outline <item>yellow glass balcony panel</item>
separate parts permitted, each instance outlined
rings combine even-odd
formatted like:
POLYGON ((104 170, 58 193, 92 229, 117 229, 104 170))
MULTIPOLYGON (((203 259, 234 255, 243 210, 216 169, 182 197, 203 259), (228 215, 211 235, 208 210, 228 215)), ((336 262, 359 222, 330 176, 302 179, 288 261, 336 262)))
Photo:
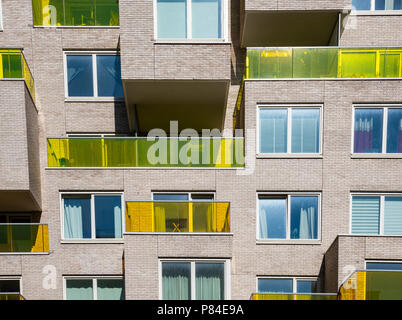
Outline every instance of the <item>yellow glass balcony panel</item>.
POLYGON ((49 244, 48 225, 42 224, 0 224, 0 252, 5 253, 44 253, 49 252, 49 244))
POLYGON ((126 228, 127 232, 209 232, 213 233, 220 232, 230 232, 230 205, 226 202, 170 202, 157 201, 153 202, 126 202, 126 228))
POLYGON ((337 300, 337 294, 278 294, 260 293, 256 293, 251 295, 251 300, 337 300))
POLYGON ((15 300, 25 300, 22 295, 14 293, 0 293, 0 301, 15 300))
POLYGON ((207 139, 193 138, 189 139, 169 138, 163 138, 152 140, 144 138, 47 138, 48 162, 48 167, 212 167, 224 168, 239 167, 244 167, 244 139, 215 138, 207 139))

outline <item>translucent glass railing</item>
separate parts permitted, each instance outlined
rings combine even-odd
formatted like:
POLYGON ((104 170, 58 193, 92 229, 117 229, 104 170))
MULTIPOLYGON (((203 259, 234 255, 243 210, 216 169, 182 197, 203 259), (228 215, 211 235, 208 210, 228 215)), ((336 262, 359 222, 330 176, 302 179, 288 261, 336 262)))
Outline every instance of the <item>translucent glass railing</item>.
POLYGON ((246 78, 252 79, 299 78, 315 78, 319 79, 338 78, 402 78, 402 48, 350 48, 328 47, 321 47, 317 48, 247 48, 246 78))
POLYGON ((251 300, 337 300, 337 294, 328 294, 324 293, 320 294, 279 294, 273 293, 275 294, 267 293, 255 293, 251 295, 251 300))
POLYGON ((33 14, 34 26, 119 26, 119 5, 118 0, 32 0, 33 14))
POLYGON ((152 141, 145 138, 51 138, 47 138, 48 162, 48 167, 220 167, 224 168, 239 167, 244 167, 244 138, 216 138, 210 139, 194 138, 190 139, 168 138, 162 138, 152 141))
POLYGON ((49 252, 49 246, 48 225, 42 224, 0 224, 0 253, 44 253, 49 252))
POLYGON ((17 293, 0 293, 0 301, 11 300, 25 300, 22 295, 21 295, 17 293))
POLYGON ((148 202, 126 202, 126 232, 196 232, 211 233, 230 232, 230 204, 226 202, 175 202, 152 201, 148 202))
POLYGON ((0 79, 24 79, 24 80, 33 100, 35 101, 34 81, 31 73, 21 49, 0 49, 0 79))
POLYGON ((344 282, 340 288, 340 300, 402 300, 402 272, 394 271, 356 271, 344 282))

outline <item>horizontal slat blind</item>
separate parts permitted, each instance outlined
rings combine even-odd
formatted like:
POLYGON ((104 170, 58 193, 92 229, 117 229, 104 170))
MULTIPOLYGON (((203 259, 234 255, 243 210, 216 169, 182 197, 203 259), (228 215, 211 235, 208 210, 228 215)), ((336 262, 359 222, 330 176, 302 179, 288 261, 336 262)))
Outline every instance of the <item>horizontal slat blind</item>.
POLYGON ((402 197, 385 197, 384 212, 384 235, 402 235, 402 197))
POLYGON ((352 201, 352 234, 379 234, 380 208, 380 197, 360 196, 353 196, 352 201))

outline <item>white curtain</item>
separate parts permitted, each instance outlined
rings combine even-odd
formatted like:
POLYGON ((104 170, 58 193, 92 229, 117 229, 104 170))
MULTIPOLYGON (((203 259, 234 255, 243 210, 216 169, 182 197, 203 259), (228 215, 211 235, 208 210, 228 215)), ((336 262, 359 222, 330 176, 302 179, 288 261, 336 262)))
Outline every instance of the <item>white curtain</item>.
POLYGON ((265 239, 268 238, 267 216, 267 212, 264 210, 260 209, 259 220, 259 232, 260 232, 259 236, 261 239, 265 239))
POLYGON ((66 239, 80 239, 84 238, 84 229, 83 216, 86 210, 89 210, 89 208, 86 208, 86 199, 64 199, 64 235, 66 239))
POLYGON ((310 206, 307 210, 302 208, 300 214, 300 223, 299 238, 302 239, 313 239, 314 237, 315 221, 315 208, 310 206))

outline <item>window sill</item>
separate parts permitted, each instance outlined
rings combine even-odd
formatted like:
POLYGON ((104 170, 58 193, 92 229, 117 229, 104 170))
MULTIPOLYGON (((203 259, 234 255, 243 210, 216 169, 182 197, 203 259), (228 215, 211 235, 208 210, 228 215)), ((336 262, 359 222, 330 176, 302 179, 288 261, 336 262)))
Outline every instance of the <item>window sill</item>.
POLYGON ((176 232, 125 232, 124 235, 139 235, 168 236, 233 236, 233 233, 227 232, 176 232))
POLYGON ((360 154, 351 154, 351 158, 354 159, 402 159, 402 153, 394 154, 383 154, 373 153, 367 154, 364 153, 360 154))
POLYGON ((120 29, 120 26, 60 26, 47 26, 33 25, 33 28, 44 29, 120 29))
POLYGON ((402 14, 402 10, 378 10, 374 11, 368 10, 363 10, 359 11, 351 11, 350 15, 353 16, 401 16, 402 14))
POLYGON ((160 39, 156 39, 154 43, 156 45, 189 45, 198 44, 219 45, 230 45, 231 43, 232 42, 222 39, 207 39, 203 40, 197 39, 198 40, 186 39, 168 39, 164 40, 160 39))
POLYGON ((293 159, 291 158, 298 159, 305 159, 303 158, 310 159, 321 159, 323 158, 322 154, 268 154, 258 153, 256 156, 257 159, 281 159, 286 158, 293 159))
POLYGON ((388 238, 386 237, 393 238, 401 238, 402 240, 402 235, 383 235, 365 234, 339 234, 338 237, 367 237, 384 238, 388 238))
POLYGON ((120 103, 125 101, 124 98, 106 97, 79 97, 75 98, 71 97, 68 97, 63 101, 71 103, 79 103, 96 102, 100 103, 101 102, 120 102, 120 103))
POLYGON ((76 240, 61 240, 60 244, 124 244, 124 240, 122 239, 107 239, 109 240, 101 239, 92 239, 84 240, 78 239, 76 240))
POLYGON ((321 240, 316 239, 312 240, 288 240, 280 239, 276 240, 272 239, 263 240, 259 239, 256 239, 256 244, 259 245, 320 245, 322 244, 321 240))
POLYGON ((48 255, 51 253, 49 252, 0 252, 0 255, 48 255))

